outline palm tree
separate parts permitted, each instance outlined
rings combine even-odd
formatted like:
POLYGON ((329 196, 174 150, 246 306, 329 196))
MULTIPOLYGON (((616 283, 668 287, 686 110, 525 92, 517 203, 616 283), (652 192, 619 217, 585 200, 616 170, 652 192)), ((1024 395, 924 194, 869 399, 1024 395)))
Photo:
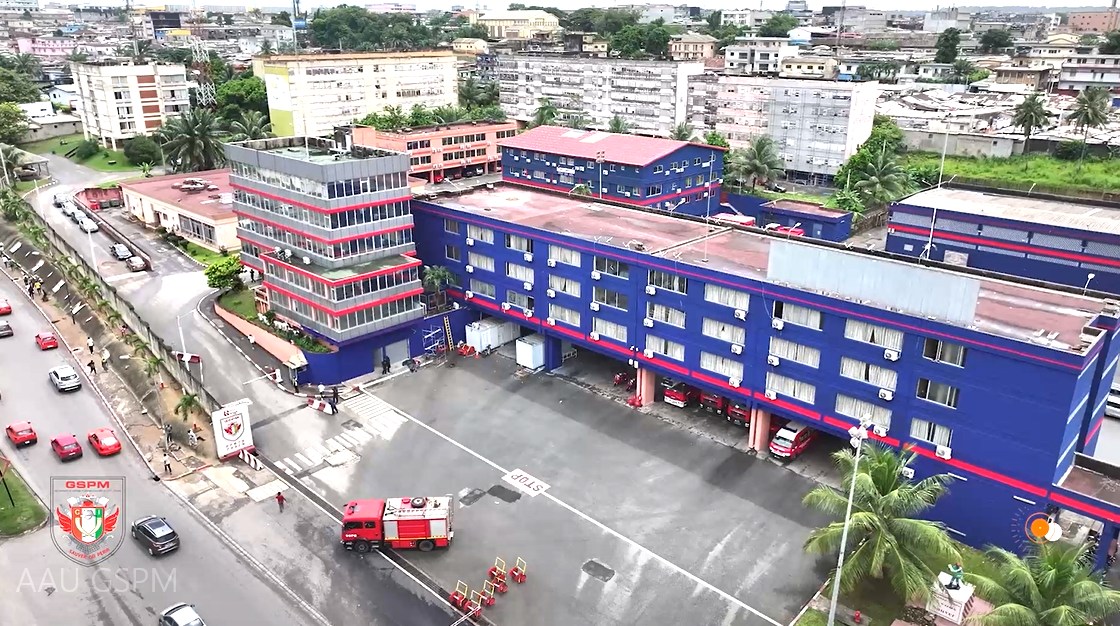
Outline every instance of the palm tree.
POLYGON ((1029 143, 1031 135, 1037 130, 1044 128, 1048 123, 1048 113, 1041 93, 1036 92, 1031 94, 1015 108, 1012 123, 1023 130, 1025 136, 1024 155, 1029 154, 1029 143))
POLYGON ((1083 129, 1082 152, 1078 166, 1079 172, 1086 152, 1089 128, 1097 128, 1107 124, 1111 111, 1111 95, 1105 87, 1087 87, 1077 97, 1075 107, 1069 118, 1077 126, 1083 129))
POLYGON ((402 107, 395 105, 390 105, 385 108, 381 115, 385 128, 381 130, 397 130, 403 128, 407 124, 408 118, 402 107))
POLYGON ((409 112, 407 123, 409 127, 423 127, 432 125, 434 121, 431 110, 421 104, 417 103, 412 106, 409 112))
POLYGON ((274 52, 273 45, 271 40, 266 39, 261 41, 260 47, 259 54, 263 56, 271 56, 274 52))
POLYGON ((749 181, 752 192, 758 183, 765 183, 785 174, 776 145, 770 137, 764 135, 758 137, 751 141, 747 148, 732 151, 728 159, 727 168, 730 179, 737 184, 741 193, 744 184, 749 181))
POLYGON ((167 121, 159 132, 167 162, 173 164, 177 172, 195 172, 216 169, 224 162, 224 154, 220 138, 221 132, 219 120, 208 109, 196 108, 167 121))
POLYGON ((69 62, 82 63, 88 60, 88 56, 86 53, 74 51, 69 54, 64 59, 69 62))
POLYGON ((467 117, 472 120, 484 120, 498 122, 506 120, 506 115, 504 111, 500 106, 494 105, 489 105, 470 109, 467 113, 467 117))
POLYGON ((24 153, 16 147, 5 144, 0 144, 0 182, 5 181, 14 181, 17 173, 24 159, 24 153))
POLYGON ((500 100, 500 84, 496 81, 488 81, 483 85, 480 101, 480 105, 485 106, 494 106, 499 104, 500 100))
POLYGON ((608 126, 609 132, 616 133, 628 133, 630 130, 630 126, 628 122, 618 114, 615 114, 610 120, 608 126))
POLYGON ((195 394, 185 393, 180 399, 174 409, 174 413, 183 416, 183 420, 187 421, 191 413, 202 409, 198 396, 195 394))
POLYGON ((538 107, 534 114, 532 122, 530 124, 531 127, 550 125, 554 122, 558 114, 557 108, 549 98, 540 98, 538 101, 538 107))
POLYGON ((144 363, 144 371, 149 376, 155 376, 159 374, 164 364, 164 359, 154 355, 147 358, 144 363))
POLYGON ((140 169, 141 173, 144 178, 152 177, 152 172, 153 164, 145 162, 140 164, 140 169))
POLYGON ((892 154, 887 153, 884 148, 854 173, 858 180, 854 182, 854 190, 859 196, 864 205, 870 209, 877 209, 885 206, 905 192, 908 180, 908 175, 892 154))
POLYGON ((423 284, 426 289, 431 292, 438 292, 444 289, 446 285, 455 283, 455 275, 447 268, 443 266, 426 266, 423 272, 423 284))
POLYGON ((467 78, 459 84, 458 96, 460 105, 468 108, 481 104, 483 97, 483 89, 474 78, 467 78))
POLYGON ((591 196, 592 194, 591 190, 588 184, 582 183, 573 186, 571 190, 568 193, 569 196, 591 196))
POLYGON ((967 84, 969 76, 976 71, 976 66, 970 61, 966 59, 959 59, 953 63, 951 72, 954 82, 963 84, 967 84))
POLYGON ((671 139, 681 141, 689 141, 693 138, 694 130, 692 126, 686 123, 682 123, 674 127, 670 134, 671 139))
POLYGON ((1120 610, 1120 592, 1102 585, 1103 574, 1091 570, 1091 555, 1087 555, 1085 545, 1052 542, 1036 546, 1031 553, 1022 558, 1002 549, 993 547, 986 550, 986 556, 992 567, 990 576, 966 574, 966 580, 976 586, 977 594, 994 604, 993 611, 969 619, 981 626, 1070 626, 1099 623, 1120 610))
POLYGON ((271 124, 263 113, 255 110, 247 110, 242 113, 240 119, 229 124, 230 135, 226 141, 233 142, 270 138, 275 136, 271 131, 271 124))
POLYGON ((38 79, 41 68, 41 63, 38 57, 31 54, 22 53, 14 55, 11 59, 12 68, 15 72, 26 75, 34 79, 38 79))
POLYGON ((0 212, 5 220, 9 222, 16 223, 22 222, 27 216, 30 210, 30 206, 20 195, 10 188, 7 188, 0 192, 0 212))
POLYGON ((843 519, 848 501, 847 494, 854 479, 855 488, 852 510, 848 525, 848 547, 856 546, 848 555, 840 579, 841 588, 849 592, 868 579, 886 580, 901 599, 929 599, 931 583, 938 573, 928 564, 958 562, 960 556, 941 523, 916 518, 930 509, 946 491, 951 479, 948 475, 935 475, 915 482, 903 477, 901 471, 915 459, 914 452, 897 452, 876 444, 865 443, 856 472, 854 450, 841 450, 832 455, 841 472, 843 491, 822 485, 809 492, 803 500, 805 505, 834 516, 839 520, 810 533, 804 547, 809 553, 837 555, 845 523, 843 519))
POLYGON ((578 129, 584 129, 588 124, 587 118, 581 113, 576 113, 568 116, 565 123, 569 128, 578 129))
POLYGON ((439 124, 451 124, 461 121, 467 117, 467 113, 463 108, 452 106, 441 106, 432 110, 431 112, 434 123, 439 124))

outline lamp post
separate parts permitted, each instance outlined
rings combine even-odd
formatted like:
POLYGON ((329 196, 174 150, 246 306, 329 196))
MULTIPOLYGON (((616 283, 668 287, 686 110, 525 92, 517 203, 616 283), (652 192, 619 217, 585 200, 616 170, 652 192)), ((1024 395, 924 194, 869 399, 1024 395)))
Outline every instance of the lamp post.
MULTIPOLYGON (((180 342, 181 350, 184 355, 188 353, 185 342, 184 332, 181 322, 182 318, 195 314, 197 310, 192 310, 176 317, 176 321, 180 342)), ((199 363, 199 372, 200 384, 204 384, 204 369, 200 358, 199 363)), ((186 362, 186 366, 189 372, 189 362, 186 362)))
POLYGON ((605 159, 605 151, 597 151, 595 160, 598 166, 598 196, 601 200, 603 196, 602 175, 603 177, 603 166, 605 159))
POLYGON ((855 449, 855 455, 841 539, 836 572, 834 576, 833 587, 828 618, 827 626, 834 626, 836 617, 840 587, 840 581, 845 558, 846 547, 851 513, 853 505, 856 481, 858 474, 858 466, 862 451, 863 444, 868 437, 868 428, 872 425, 868 419, 864 418, 859 425, 849 429, 850 443, 855 449))

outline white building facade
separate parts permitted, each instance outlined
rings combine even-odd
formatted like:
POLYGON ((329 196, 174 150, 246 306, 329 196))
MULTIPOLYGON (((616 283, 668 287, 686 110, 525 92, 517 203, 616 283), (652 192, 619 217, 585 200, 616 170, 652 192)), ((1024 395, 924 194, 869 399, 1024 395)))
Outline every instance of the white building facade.
POLYGON ((1059 77, 1058 90, 1081 91, 1088 87, 1102 87, 1111 91, 1120 87, 1120 55, 1094 54, 1073 54, 1063 65, 1059 77))
POLYGON ((123 140, 140 135, 147 135, 159 130, 166 120, 189 110, 190 104, 186 70, 183 65, 158 63, 136 65, 129 62, 104 61, 100 62, 71 63, 71 72, 78 91, 76 114, 81 118, 86 138, 92 138, 113 149, 119 149, 123 140))
POLYGON ((777 75, 781 69, 781 62, 784 58, 795 56, 798 51, 797 47, 790 45, 788 38, 772 37, 745 37, 738 38, 724 49, 724 61, 725 69, 731 73, 751 75, 777 75))

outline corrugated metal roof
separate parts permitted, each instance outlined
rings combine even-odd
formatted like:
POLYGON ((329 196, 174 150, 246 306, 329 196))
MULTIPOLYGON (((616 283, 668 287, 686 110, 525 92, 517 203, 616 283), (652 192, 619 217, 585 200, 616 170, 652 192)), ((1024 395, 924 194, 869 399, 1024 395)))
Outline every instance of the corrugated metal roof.
POLYGON ((1013 220, 1036 224, 1120 235, 1120 210, 1091 205, 1017 196, 993 194, 955 188, 934 188, 916 194, 899 202, 901 204, 960 213, 1013 220))
POLYGON ((503 149, 515 149, 530 150, 590 160, 596 159, 599 152, 603 152, 604 161, 613 163, 645 166, 691 144, 681 141, 599 131, 588 131, 552 126, 540 126, 499 142, 503 149))

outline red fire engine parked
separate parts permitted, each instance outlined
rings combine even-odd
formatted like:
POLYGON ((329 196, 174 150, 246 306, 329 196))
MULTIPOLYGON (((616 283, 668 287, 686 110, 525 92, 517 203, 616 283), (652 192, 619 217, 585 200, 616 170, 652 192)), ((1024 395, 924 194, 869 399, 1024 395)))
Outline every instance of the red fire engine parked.
POLYGON ((702 392, 700 398, 700 406, 707 412, 722 416, 725 414, 729 403, 728 399, 718 395, 706 392, 702 392))
POLYGON ((449 547, 453 538, 453 510, 451 496, 438 497, 423 497, 355 500, 347 503, 343 508, 341 539, 346 548, 362 553, 384 546, 396 549, 407 549, 414 548, 426 552, 438 547, 449 547))

